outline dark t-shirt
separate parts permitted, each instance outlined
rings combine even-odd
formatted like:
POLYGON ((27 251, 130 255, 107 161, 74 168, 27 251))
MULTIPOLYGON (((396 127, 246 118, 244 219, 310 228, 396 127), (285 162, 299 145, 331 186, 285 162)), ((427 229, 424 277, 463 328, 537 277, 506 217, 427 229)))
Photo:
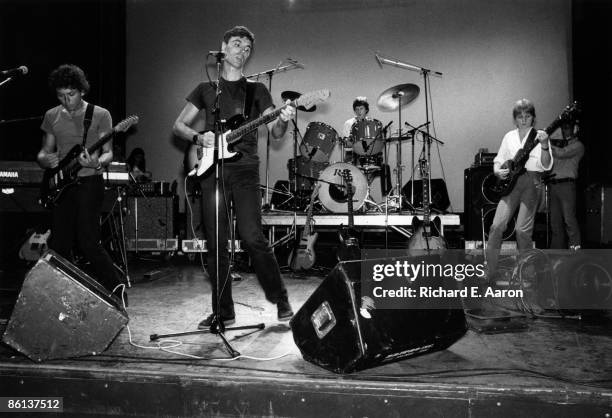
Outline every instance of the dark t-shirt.
MULTIPOLYGON (((274 105, 270 94, 263 83, 247 81, 245 77, 237 81, 228 81, 221 78, 220 115, 221 119, 227 120, 238 114, 246 115, 249 120, 259 117, 265 109, 274 105), (245 111, 246 90, 247 82, 253 86, 253 96, 251 109, 245 111)), ((206 118, 205 131, 214 131, 214 118, 212 113, 215 97, 215 87, 207 83, 201 83, 185 98, 200 110, 204 109, 206 118)), ((259 162, 257 154, 257 130, 243 136, 233 149, 243 154, 236 162, 226 162, 230 164, 250 164, 259 162)))

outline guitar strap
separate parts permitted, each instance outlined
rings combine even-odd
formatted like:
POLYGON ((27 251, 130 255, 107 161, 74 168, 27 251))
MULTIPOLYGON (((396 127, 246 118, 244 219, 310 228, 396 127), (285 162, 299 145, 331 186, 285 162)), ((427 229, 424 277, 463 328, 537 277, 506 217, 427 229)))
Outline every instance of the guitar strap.
POLYGON ((92 122, 93 113, 95 105, 88 103, 86 109, 84 117, 83 126, 84 127, 82 144, 83 148, 85 147, 87 134, 92 122))

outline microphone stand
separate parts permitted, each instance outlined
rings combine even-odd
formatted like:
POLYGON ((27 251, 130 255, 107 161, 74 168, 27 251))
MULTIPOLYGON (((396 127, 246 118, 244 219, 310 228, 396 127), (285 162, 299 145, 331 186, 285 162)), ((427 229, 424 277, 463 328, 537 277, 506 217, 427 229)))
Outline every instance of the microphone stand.
MULTIPOLYGON (((264 323, 235 327, 226 327, 220 315, 220 297, 227 281, 232 279, 229 273, 230 267, 228 263, 228 270, 224 282, 223 289, 220 289, 219 266, 219 213, 220 191, 220 171, 222 167, 224 157, 223 153, 224 151, 223 147, 219 147, 220 139, 224 132, 223 125, 224 121, 220 119, 220 106, 219 102, 222 91, 220 87, 221 75, 221 67, 222 55, 216 55, 217 63, 216 61, 218 79, 216 85, 215 100, 212 113, 214 117, 215 141, 215 146, 218 152, 213 152, 213 163, 215 170, 215 225, 214 229, 215 241, 215 272, 216 288, 214 305, 216 305, 209 330, 202 330, 160 335, 156 334, 150 334, 150 340, 153 341, 163 338, 204 333, 209 333, 218 335, 232 358, 240 357, 240 353, 232 347, 224 334, 226 330, 239 330, 256 329, 260 330, 265 328, 264 323)), ((232 222, 232 218, 228 221, 232 222)))

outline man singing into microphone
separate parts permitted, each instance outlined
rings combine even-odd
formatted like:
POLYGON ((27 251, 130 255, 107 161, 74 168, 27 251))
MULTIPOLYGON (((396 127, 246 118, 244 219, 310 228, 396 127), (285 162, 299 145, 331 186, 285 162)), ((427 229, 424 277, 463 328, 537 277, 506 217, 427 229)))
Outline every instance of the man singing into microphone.
MULTIPOLYGON (((212 325, 214 314, 218 314, 218 319, 226 325, 235 323, 235 313, 232 295, 232 281, 228 272, 229 260, 227 246, 231 221, 228 217, 229 205, 232 200, 239 233, 250 257, 258 279, 268 300, 277 306, 278 320, 288 321, 293 315, 285 286, 282 280, 279 267, 271 248, 262 231, 259 171, 259 158, 257 154, 257 130, 244 135, 233 149, 240 152, 239 158, 223 161, 220 171, 219 217, 218 228, 219 244, 215 246, 215 179, 214 168, 200 177, 203 196, 203 217, 206 237, 209 247, 207 256, 209 278, 212 285, 212 314, 199 323, 198 328, 204 329, 212 325), (216 277, 216 250, 218 246, 219 277, 216 277), (217 282, 219 297, 218 306, 216 300, 217 282)), ((243 74, 243 70, 253 50, 254 36, 245 26, 236 26, 224 34, 221 50, 223 59, 220 77, 219 118, 225 121, 238 114, 248 116, 251 120, 274 111, 271 95, 263 83, 247 81, 243 74)), ((216 83, 201 83, 188 95, 186 104, 176 120, 173 128, 174 134, 196 146, 210 149, 214 148, 214 115, 216 83), (200 134, 191 127, 200 113, 200 109, 204 111, 206 133, 200 134)), ((287 105, 281 112, 278 118, 267 124, 273 138, 280 139, 285 134, 288 123, 295 115, 295 109, 287 105)))

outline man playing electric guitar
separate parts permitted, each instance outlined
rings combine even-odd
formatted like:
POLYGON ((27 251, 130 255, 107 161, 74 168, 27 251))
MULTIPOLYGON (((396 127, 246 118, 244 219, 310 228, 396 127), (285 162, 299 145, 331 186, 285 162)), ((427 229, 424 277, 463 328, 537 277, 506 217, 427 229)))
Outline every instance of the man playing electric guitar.
MULTIPOLYGON (((262 231, 261 202, 259 174, 259 159, 257 153, 257 131, 245 133, 232 149, 240 153, 236 158, 222 161, 222 167, 220 171, 219 222, 215 226, 215 170, 209 170, 200 177, 203 196, 203 215, 205 234, 209 246, 208 257, 208 272, 212 287, 212 310, 226 326, 236 321, 231 289, 231 279, 228 273, 229 261, 227 249, 230 221, 227 216, 230 199, 233 201, 239 233, 252 261, 257 277, 263 288, 267 299, 277 305, 278 320, 289 320, 293 314, 277 262, 270 246, 262 231), (217 269, 215 251, 219 247, 219 278, 215 277, 217 269), (218 307, 215 301, 218 281, 220 299, 218 307), (219 246, 215 245, 215 230, 218 226, 219 246)), ((274 105, 269 92, 263 83, 247 81, 243 74, 243 69, 252 53, 254 36, 246 27, 236 26, 225 33, 221 47, 223 58, 220 77, 219 120, 229 120, 236 115, 244 115, 248 120, 274 112, 274 105)), ((173 132, 179 137, 209 151, 215 147, 214 124, 214 110, 217 86, 215 82, 198 84, 187 98, 187 102, 174 124, 173 132), (191 127, 202 110, 204 111, 206 133, 202 134, 191 127)), ((285 105, 278 117, 268 123, 268 128, 274 138, 279 139, 285 134, 288 123, 295 115, 295 108, 285 105)), ((214 314, 201 321, 198 328, 206 329, 213 324, 214 314)))
POLYGON ((536 117, 534 105, 528 99, 519 99, 513 107, 513 119, 517 129, 511 130, 504 136, 499 150, 494 160, 494 173, 501 179, 506 179, 510 171, 506 165, 525 144, 529 140, 537 139, 538 143, 531 151, 525 165, 526 171, 518 177, 514 186, 510 193, 502 197, 498 204, 492 224, 489 231, 489 237, 486 250, 487 276, 489 281, 494 280, 497 273, 497 263, 503 234, 509 221, 518 207, 519 209, 515 230, 517 245, 519 251, 532 248, 532 235, 535 216, 540 199, 540 194, 543 190, 541 174, 552 167, 553 161, 547 133, 543 131, 532 132, 536 117))
POLYGON ((44 132, 42 147, 37 156, 38 164, 45 169, 57 168, 60 161, 76 146, 83 145, 84 151, 76 157, 81 167, 77 174, 79 180, 72 186, 66 189, 52 208, 52 223, 49 247, 65 258, 71 259, 73 247, 77 247, 92 267, 92 276, 110 291, 115 290, 119 295, 122 280, 110 257, 101 244, 101 235, 99 222, 104 193, 102 169, 113 161, 112 142, 105 142, 101 149, 90 155, 86 148, 113 130, 110 111, 98 106, 93 107, 90 126, 84 136, 84 121, 88 104, 82 99, 89 89, 89 84, 82 69, 74 65, 62 65, 50 73, 49 84, 60 104, 46 112, 41 128, 44 132))

